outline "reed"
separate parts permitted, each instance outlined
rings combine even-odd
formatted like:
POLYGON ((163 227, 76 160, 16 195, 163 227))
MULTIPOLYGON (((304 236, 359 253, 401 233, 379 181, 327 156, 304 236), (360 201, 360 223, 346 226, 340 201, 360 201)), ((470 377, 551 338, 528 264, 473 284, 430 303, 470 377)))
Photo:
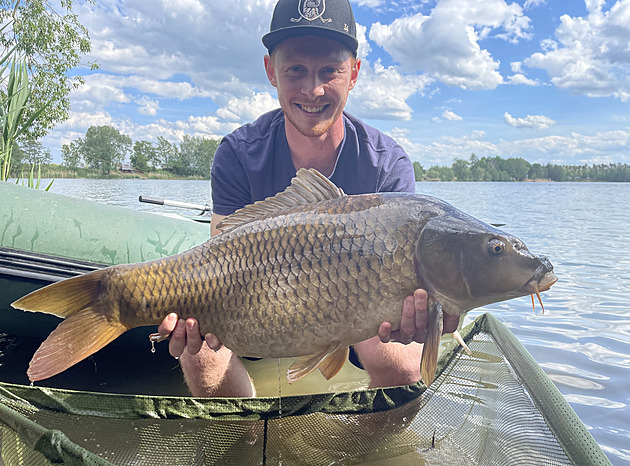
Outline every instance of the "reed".
MULTIPOLYGON (((0 60, 0 85, 4 88, 6 84, 6 94, 0 103, 0 127, 2 131, 0 139, 0 154, 2 161, 0 169, 0 180, 7 181, 10 175, 13 149, 17 139, 30 127, 35 119, 39 117, 49 104, 46 104, 33 113, 28 119, 25 118, 31 93, 31 87, 29 82, 28 71, 25 60, 17 56, 14 48, 7 52, 0 60)), ((41 167, 38 167, 38 176, 35 181, 35 165, 33 164, 27 176, 22 175, 19 179, 25 180, 28 186, 38 189, 41 181, 41 167)), ((46 189, 47 191, 52 185, 52 180, 46 189)))

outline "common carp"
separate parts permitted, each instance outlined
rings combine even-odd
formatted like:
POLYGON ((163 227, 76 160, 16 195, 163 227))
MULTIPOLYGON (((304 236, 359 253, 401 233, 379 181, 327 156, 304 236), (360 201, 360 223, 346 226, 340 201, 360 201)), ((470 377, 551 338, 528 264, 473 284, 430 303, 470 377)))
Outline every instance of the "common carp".
POLYGON ((347 195, 317 171, 301 169, 284 192, 240 209, 220 223, 221 234, 186 252, 145 263, 112 266, 50 285, 13 302, 13 307, 27 311, 48 313, 65 318, 35 352, 27 372, 31 382, 56 375, 102 348, 124 332, 135 327, 160 323, 169 312, 198 319, 202 334, 212 332, 236 355, 267 358, 298 357, 286 374, 291 383, 318 368, 327 379, 337 374, 347 358, 349 345, 376 336, 381 322, 391 322, 393 330, 400 326, 403 299, 420 287, 428 292, 429 326, 421 363, 421 375, 428 386, 434 377, 442 328, 442 312, 460 316, 474 308, 494 302, 545 291, 556 281, 551 263, 546 257, 532 255, 521 240, 482 222, 433 197, 401 193, 347 195))

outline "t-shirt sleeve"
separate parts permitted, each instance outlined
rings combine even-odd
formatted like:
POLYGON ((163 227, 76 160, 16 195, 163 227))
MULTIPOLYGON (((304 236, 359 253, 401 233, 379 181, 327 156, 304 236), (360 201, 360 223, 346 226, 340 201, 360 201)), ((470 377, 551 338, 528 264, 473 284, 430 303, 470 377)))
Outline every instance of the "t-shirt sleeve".
POLYGON ((412 164, 408 156, 404 150, 400 145, 396 144, 392 148, 386 163, 382 168, 380 185, 377 190, 380 192, 400 192, 415 193, 415 177, 412 164))
POLYGON ((211 175, 211 181, 213 208, 213 212, 222 215, 229 215, 246 205, 251 203, 251 193, 246 172, 234 149, 232 142, 225 137, 218 147, 213 160, 211 175))

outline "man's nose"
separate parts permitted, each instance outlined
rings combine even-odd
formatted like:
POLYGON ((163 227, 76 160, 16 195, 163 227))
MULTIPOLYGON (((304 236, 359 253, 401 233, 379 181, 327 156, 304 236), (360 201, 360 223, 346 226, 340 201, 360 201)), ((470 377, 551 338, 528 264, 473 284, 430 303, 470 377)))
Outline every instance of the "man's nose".
POLYGON ((313 73, 308 75, 303 81, 303 84, 301 92, 310 98, 315 98, 323 96, 325 92, 324 87, 324 81, 319 78, 317 74, 313 73))

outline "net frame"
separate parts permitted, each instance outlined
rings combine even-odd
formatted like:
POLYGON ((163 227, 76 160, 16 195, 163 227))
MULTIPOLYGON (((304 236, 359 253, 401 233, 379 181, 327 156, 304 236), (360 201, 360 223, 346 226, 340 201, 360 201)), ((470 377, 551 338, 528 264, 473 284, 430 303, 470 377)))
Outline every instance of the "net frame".
POLYGON ((491 314, 485 313, 460 332, 473 351, 473 356, 467 355, 456 341, 446 344, 441 352, 436 379, 429 389, 422 382, 407 386, 299 396, 251 398, 205 398, 107 394, 0 383, 0 460, 9 465, 67 464, 72 465, 151 464, 327 464, 431 464, 532 464, 533 459, 549 464, 604 465, 610 463, 587 429, 549 378, 513 334, 491 314))

